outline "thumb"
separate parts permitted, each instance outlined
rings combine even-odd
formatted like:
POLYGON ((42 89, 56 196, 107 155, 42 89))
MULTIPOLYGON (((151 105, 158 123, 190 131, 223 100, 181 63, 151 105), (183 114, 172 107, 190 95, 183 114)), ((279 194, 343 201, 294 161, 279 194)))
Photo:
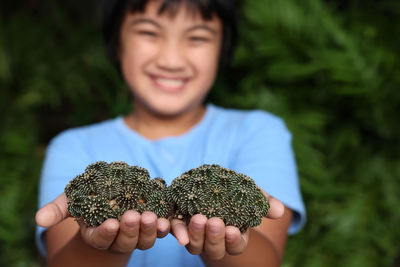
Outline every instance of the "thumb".
POLYGON ((35 218, 36 222, 39 226, 45 227, 49 227, 54 225, 60 222, 70 216, 69 212, 68 211, 68 199, 65 194, 65 193, 60 194, 56 199, 51 202, 47 204, 37 211, 35 218))
POLYGON ((270 208, 268 213, 266 217, 272 219, 278 219, 283 216, 285 208, 282 202, 268 194, 264 190, 259 187, 258 187, 263 193, 266 197, 270 205, 270 208))
POLYGON ((270 205, 270 209, 266 217, 272 219, 278 219, 283 216, 285 208, 282 202, 275 198, 271 196, 269 196, 268 199, 268 201, 270 205))

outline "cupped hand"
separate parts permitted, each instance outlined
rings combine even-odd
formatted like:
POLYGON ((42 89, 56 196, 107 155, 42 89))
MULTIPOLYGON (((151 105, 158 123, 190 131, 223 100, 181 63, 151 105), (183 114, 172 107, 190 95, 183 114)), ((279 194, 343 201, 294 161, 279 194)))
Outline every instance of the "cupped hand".
MULTIPOLYGON (((85 242, 96 249, 105 250, 122 253, 128 253, 136 249, 146 250, 150 248, 154 245, 156 238, 163 238, 170 232, 170 222, 164 218, 159 218, 152 212, 147 211, 141 214, 136 211, 130 210, 123 214, 120 220, 112 219, 107 220, 97 227, 88 227, 82 222, 78 221, 82 238, 85 242)), ((68 206, 68 199, 64 193, 57 197, 54 201, 41 208, 36 214, 36 220, 37 224, 43 227, 50 227, 69 217, 68 206)))
MULTIPOLYGON (((180 244, 187 247, 186 248, 189 252, 196 255, 202 254, 203 255, 211 260, 221 260, 226 254, 233 255, 237 255, 243 253, 248 245, 249 235, 249 231, 242 233, 240 231, 237 227, 225 225, 222 219, 215 217, 208 219, 203 215, 199 214, 195 214, 191 219, 188 226, 184 221, 176 219, 172 219, 171 226, 172 232, 180 244)), ((284 206, 280 201, 268 195, 263 190, 263 192, 267 197, 270 204, 270 210, 266 217, 272 219, 278 219, 284 214, 284 206)))
POLYGON ((191 254, 198 255, 202 254, 212 260, 217 260, 222 259, 225 255, 227 253, 231 255, 236 255, 242 253, 247 246, 249 234, 248 231, 242 234, 237 227, 231 226, 225 226, 225 225, 222 219, 215 217, 208 219, 203 215, 199 214, 195 214, 191 219, 188 226, 183 221, 176 219, 172 219, 172 230, 179 243, 186 246, 186 248, 191 254))

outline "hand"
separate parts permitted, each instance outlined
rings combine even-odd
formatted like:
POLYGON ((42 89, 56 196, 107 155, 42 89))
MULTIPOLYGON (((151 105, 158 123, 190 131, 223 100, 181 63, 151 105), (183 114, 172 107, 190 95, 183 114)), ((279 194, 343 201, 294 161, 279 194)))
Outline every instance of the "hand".
MULTIPOLYGON (((196 214, 191 219, 188 226, 186 226, 185 222, 174 218, 171 223, 172 232, 180 244, 186 246, 187 250, 192 254, 203 255, 211 260, 221 260, 226 254, 233 255, 237 255, 243 253, 247 246, 249 238, 249 230, 242 234, 238 228, 233 226, 225 226, 224 222, 219 218, 214 217, 214 218, 207 219, 204 215, 196 214)), ((266 217, 272 219, 278 219, 283 215, 284 207, 280 201, 270 196, 263 191, 263 192, 267 197, 270 204, 270 210, 266 217)))
MULTIPOLYGON (((146 211, 140 215, 137 211, 129 210, 123 214, 120 221, 113 219, 108 219, 97 227, 87 227, 83 222, 79 222, 81 235, 84 241, 91 246, 97 249, 104 250, 108 250, 121 253, 129 253, 135 249, 139 249, 143 250, 151 248, 154 244, 157 237, 162 238, 166 236, 170 230, 170 224, 168 220, 164 218, 157 218, 155 213, 146 211)), ((57 197, 54 201, 41 208, 36 214, 36 220, 37 224, 43 227, 50 227, 60 222, 70 216, 68 209, 68 199, 64 193, 57 197)))

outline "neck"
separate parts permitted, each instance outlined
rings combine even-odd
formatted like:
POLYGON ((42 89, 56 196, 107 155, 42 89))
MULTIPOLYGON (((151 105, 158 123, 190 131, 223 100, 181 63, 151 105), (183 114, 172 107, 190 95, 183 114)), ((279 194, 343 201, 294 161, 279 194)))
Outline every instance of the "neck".
POLYGON ((183 134, 188 131, 202 119, 205 113, 206 109, 204 106, 199 106, 198 108, 188 111, 183 114, 178 115, 174 116, 163 116, 152 113, 144 109, 139 108, 135 108, 132 112, 124 117, 124 121, 130 128, 134 130, 142 136, 150 140, 154 140, 170 136, 178 136, 183 134))

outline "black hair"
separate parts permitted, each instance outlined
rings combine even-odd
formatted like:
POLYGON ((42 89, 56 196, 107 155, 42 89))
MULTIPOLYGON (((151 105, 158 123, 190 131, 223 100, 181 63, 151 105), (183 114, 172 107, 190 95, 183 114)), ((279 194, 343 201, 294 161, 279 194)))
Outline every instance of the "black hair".
MULTIPOLYGON (((219 62, 219 67, 222 68, 228 67, 232 59, 237 37, 237 16, 234 3, 234 0, 158 0, 161 4, 158 12, 161 14, 166 11, 172 14, 179 8, 181 4, 186 4, 191 11, 199 11, 203 19, 210 20, 214 14, 221 20, 223 28, 223 36, 219 62)), ((150 0, 104 0, 102 8, 102 32, 108 55, 120 73, 120 64, 117 58, 117 50, 119 43, 120 28, 125 15, 127 11, 134 12, 144 12, 146 5, 150 0)))

